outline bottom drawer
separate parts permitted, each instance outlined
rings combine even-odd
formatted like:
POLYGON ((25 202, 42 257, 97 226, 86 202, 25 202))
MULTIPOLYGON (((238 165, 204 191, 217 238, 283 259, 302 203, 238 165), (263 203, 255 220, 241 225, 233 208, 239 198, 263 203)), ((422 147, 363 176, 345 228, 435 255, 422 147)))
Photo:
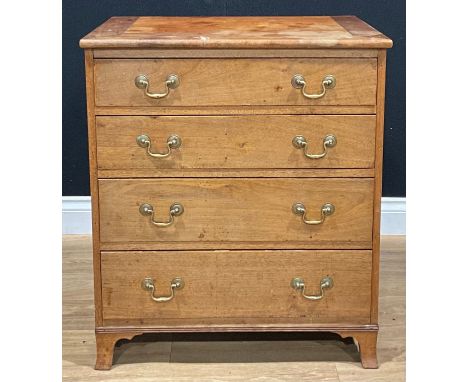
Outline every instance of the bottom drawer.
POLYGON ((215 323, 220 320, 232 319, 233 324, 243 319, 258 318, 258 322, 276 320, 291 323, 344 323, 365 324, 369 323, 371 292, 371 251, 347 250, 343 251, 327 250, 320 251, 299 250, 295 251, 235 251, 101 252, 102 300, 104 325, 168 325, 176 319, 199 319, 201 324, 215 323), (174 297, 168 301, 154 301, 152 297, 171 297, 171 281, 177 277, 183 279, 183 288, 174 288, 174 297), (296 290, 291 285, 294 278, 302 278, 306 288, 296 290), (321 283, 323 287, 323 298, 314 300, 302 297, 302 290, 308 295, 321 296, 321 283), (152 278, 153 289, 149 280, 144 288, 142 283, 146 278, 152 278))

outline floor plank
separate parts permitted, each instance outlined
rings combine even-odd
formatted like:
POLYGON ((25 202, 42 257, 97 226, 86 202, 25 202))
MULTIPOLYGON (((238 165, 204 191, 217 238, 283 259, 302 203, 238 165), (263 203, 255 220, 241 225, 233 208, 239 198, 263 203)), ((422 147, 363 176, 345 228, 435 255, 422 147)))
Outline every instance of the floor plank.
POLYGON ((114 354, 114 365, 111 371, 97 371, 93 369, 95 354, 91 238, 87 236, 69 235, 63 237, 63 381, 119 381, 138 382, 163 381, 329 381, 338 382, 367 381, 405 381, 405 236, 388 236, 382 238, 380 320, 380 332, 378 342, 378 355, 380 368, 376 370, 365 370, 360 367, 358 350, 351 341, 343 342, 336 335, 316 333, 267 333, 155 334, 137 336, 133 341, 119 341, 114 354))

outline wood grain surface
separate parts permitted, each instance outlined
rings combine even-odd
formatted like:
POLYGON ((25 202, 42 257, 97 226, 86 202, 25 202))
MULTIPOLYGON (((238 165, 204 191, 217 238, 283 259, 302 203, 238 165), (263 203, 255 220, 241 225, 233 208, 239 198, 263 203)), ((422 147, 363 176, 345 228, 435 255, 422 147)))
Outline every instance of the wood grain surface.
POLYGON ((137 325, 164 324, 164 318, 210 318, 204 321, 216 324, 216 319, 227 317, 240 319, 256 317, 260 323, 263 318, 286 318, 288 324, 294 324, 296 319, 302 318, 302 323, 329 323, 369 324, 370 314, 371 251, 227 251, 205 252, 102 252, 102 276, 104 324, 113 319, 125 319, 128 323, 137 325), (185 283, 184 289, 176 290, 173 300, 162 303, 154 302, 150 297, 150 292, 143 290, 140 284, 145 277, 152 277, 155 281, 157 296, 170 294, 170 282, 175 277, 181 277, 185 283), (291 279, 298 276, 305 280, 307 294, 320 294, 320 282, 325 276, 333 277, 334 287, 325 290, 325 296, 322 300, 314 301, 307 300, 290 286, 291 279))
POLYGON ((309 178, 299 179, 227 179, 218 178, 214 179, 159 179, 121 180, 103 179, 99 180, 100 200, 101 243, 153 243, 162 245, 169 249, 174 249, 173 243, 186 244, 192 248, 196 248, 197 243, 209 243, 220 249, 224 243, 250 242, 264 247, 273 242, 285 248, 294 248, 297 243, 307 244, 312 248, 371 248, 373 201, 373 179, 362 178, 358 179, 309 178), (139 206, 144 203, 150 203, 155 211, 155 220, 168 221, 169 208, 174 201, 184 205, 185 211, 169 228, 160 228, 153 225, 148 216, 142 216, 139 212, 139 206), (303 202, 308 210, 307 219, 319 219, 322 205, 328 202, 333 203, 336 209, 335 213, 327 218, 323 224, 314 226, 303 224, 301 217, 292 213, 292 205, 296 202, 303 202))
MULTIPOLYGON (((303 115, 299 116, 243 116, 175 117, 96 117, 98 168, 112 170, 148 170, 144 173, 149 177, 154 176, 152 170, 167 169, 226 169, 249 168, 253 169, 296 168, 374 168, 375 116, 320 116, 303 115), (146 149, 137 145, 136 138, 143 134, 150 137, 152 152, 163 153, 167 151, 167 138, 176 133, 182 140, 182 147, 173 150, 168 158, 154 158, 147 154, 146 149), (323 138, 331 133, 337 138, 337 145, 329 149, 325 157, 318 159, 306 158, 302 149, 295 148, 292 144, 292 140, 295 136, 302 135, 307 139, 308 145, 307 152, 317 154, 323 153, 323 138)), ((113 172, 118 178, 119 172, 113 172)))
POLYGON ((377 78, 376 59, 370 58, 348 58, 344 59, 334 58, 299 58, 251 59, 95 59, 95 70, 96 106, 145 106, 149 107, 168 106, 213 106, 238 105, 376 105, 376 82, 377 78), (141 74, 147 75, 150 84, 149 91, 159 93, 164 92, 164 83, 168 75, 175 74, 180 77, 180 85, 171 91, 167 97, 160 99, 153 99, 145 96, 143 90, 135 86, 135 78, 141 74), (306 89, 308 93, 320 93, 322 80, 328 73, 336 77, 336 86, 319 99, 309 99, 304 97, 299 89, 294 88, 291 84, 291 79, 296 74, 302 74, 307 82, 306 89))
POLYGON ((103 106, 95 107, 95 116, 129 116, 133 115, 135 116, 152 115, 156 116, 171 115, 186 115, 191 116, 196 115, 205 116, 212 115, 216 116, 225 115, 284 115, 297 114, 320 115, 345 115, 349 114, 354 115, 361 115, 368 114, 372 115, 376 113, 376 105, 360 106, 317 106, 313 105, 291 106, 280 106, 282 105, 268 106, 255 105, 253 106, 227 106, 217 107, 219 106, 178 107, 164 106, 151 108, 143 106, 139 107, 125 107, 103 106))
POLYGON ((383 165, 383 151, 384 129, 385 90, 386 64, 386 50, 380 50, 378 60, 378 100, 377 104, 378 108, 376 117, 377 117, 375 148, 375 166, 374 199, 373 236, 373 255, 372 278, 372 308, 371 317, 373 324, 378 322, 379 277, 380 267, 380 232, 381 210, 382 185, 383 165))
POLYGON ((176 172, 169 168, 163 169, 152 168, 151 170, 145 169, 132 169, 128 170, 120 169, 115 170, 109 169, 102 169, 98 170, 98 178, 147 178, 151 177, 162 178, 202 178, 211 177, 246 178, 250 177, 255 178, 322 178, 326 177, 337 178, 369 178, 374 177, 374 168, 362 169, 319 169, 315 168, 303 169, 267 169, 178 169, 176 172))
POLYGON ((113 17, 85 37, 80 42, 80 46, 86 48, 238 48, 389 48, 393 45, 391 40, 355 16, 341 16, 247 17, 147 17, 113 17))
POLYGON ((94 263, 94 276, 96 285, 95 292, 95 321, 97 326, 102 325, 101 291, 100 284, 101 273, 100 268, 100 241, 99 201, 98 170, 95 117, 94 110, 94 85, 93 74, 94 62, 92 50, 88 49, 85 52, 86 93, 87 110, 88 144, 89 172, 90 180, 90 187, 92 210, 92 223, 93 241, 94 263))
POLYGON ((372 57, 376 58, 378 49, 163 49, 159 48, 147 49, 106 49, 93 49, 94 58, 194 58, 198 57, 211 58, 224 58, 228 57, 243 58, 257 58, 262 57, 267 58, 300 57, 298 58, 311 57, 319 57, 323 58, 340 57, 352 57, 357 58, 372 57))

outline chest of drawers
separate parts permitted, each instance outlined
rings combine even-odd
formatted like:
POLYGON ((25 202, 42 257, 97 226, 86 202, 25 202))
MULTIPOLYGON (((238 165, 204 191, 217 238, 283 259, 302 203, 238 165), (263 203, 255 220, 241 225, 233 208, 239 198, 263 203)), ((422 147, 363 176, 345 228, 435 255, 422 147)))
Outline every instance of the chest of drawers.
POLYGON ((91 190, 92 195, 97 369, 110 369, 116 340, 150 332, 329 331, 358 342, 363 368, 377 368, 376 347, 378 327, 379 241, 386 51, 393 42, 354 16, 309 17, 217 17, 211 18, 113 17, 79 42, 85 50, 91 190))

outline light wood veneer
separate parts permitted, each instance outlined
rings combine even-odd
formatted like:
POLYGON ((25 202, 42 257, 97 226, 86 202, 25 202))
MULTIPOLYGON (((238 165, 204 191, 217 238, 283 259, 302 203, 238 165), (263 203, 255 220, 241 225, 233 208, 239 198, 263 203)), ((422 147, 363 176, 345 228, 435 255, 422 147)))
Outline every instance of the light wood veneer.
POLYGON ((110 369, 115 341, 148 332, 267 331, 331 331, 359 342, 363 368, 377 368, 378 299, 380 234, 380 211, 386 52, 392 41, 354 16, 297 17, 209 17, 187 18, 155 17, 113 17, 79 42, 85 51, 90 170, 93 217, 93 249, 97 369, 110 369), (182 277, 186 285, 168 302, 155 302, 140 285, 145 276, 155 278, 156 293, 169 293, 169 282, 175 277, 182 277), (186 211, 168 228, 155 227, 138 209, 143 202, 154 205, 154 219, 166 221, 171 203, 182 203, 186 211), (167 75, 178 74, 181 84, 162 99, 149 98, 133 82, 140 73, 148 76, 151 92, 162 92, 167 75), (136 142, 136 136, 144 134, 151 138, 152 150, 164 152, 168 135, 178 134, 183 143, 166 158, 152 158, 136 142), (324 135, 335 134, 338 143, 319 159, 306 159, 302 149, 294 148, 291 142, 296 134, 307 137, 309 153, 322 152, 324 135), (322 79, 331 73, 336 79, 336 86, 317 99, 308 99, 290 83, 294 74, 304 75, 307 93, 320 93, 322 79), (319 293, 320 280, 328 275, 334 282, 320 300, 307 300, 289 285, 292 277, 303 277, 307 293, 319 293), (293 202, 304 202, 308 219, 320 219, 320 208, 327 202, 335 205, 335 212, 320 225, 307 225, 291 209, 293 202))
POLYGON ((340 324, 345 323, 366 325, 370 323, 370 313, 371 251, 259 251, 159 252, 102 252, 103 315, 104 322, 121 319, 137 325, 166 324, 165 319, 180 318, 196 319, 203 318, 205 323, 216 324, 218 318, 253 319, 275 319, 279 323, 325 323, 340 324), (141 282, 147 276, 154 277, 157 294, 166 295, 170 293, 169 285, 174 276, 182 277, 185 282, 184 288, 175 292, 176 298, 167 303, 154 303, 141 289, 141 282), (312 303, 304 299, 290 285, 291 279, 297 276, 304 278, 309 294, 318 294, 320 282, 326 276, 332 277, 335 286, 325 291, 326 298, 312 303), (234 270, 237 277, 231 276, 234 270))
POLYGON ((358 168, 374 168, 375 116, 348 115, 344 116, 290 115, 238 116, 192 116, 96 117, 98 170, 147 170, 143 173, 148 177, 154 176, 154 170, 167 169, 279 169, 339 168, 343 169, 358 168), (165 159, 151 157, 136 142, 136 138, 143 134, 151 138, 153 151, 165 152, 166 142, 169 136, 176 134, 182 139, 182 146, 165 159), (323 153, 323 138, 332 133, 337 138, 337 145, 329 150, 329 154, 320 160, 312 160, 305 157, 302 149, 295 148, 292 144, 293 137, 300 135, 305 136, 308 142, 308 153, 323 153))
POLYGON ((173 249, 176 243, 184 244, 192 249, 197 248, 197 242, 210 243, 213 248, 222 248, 229 243, 253 243, 259 248, 269 248, 274 242, 276 247, 293 248, 302 243, 312 248, 372 248, 373 179, 296 178, 266 179, 247 178, 243 179, 217 178, 201 179, 145 179, 125 180, 105 179, 99 180, 100 198, 100 239, 102 243, 154 243, 158 248, 173 249), (181 216, 175 218, 175 223, 166 229, 153 226, 149 217, 139 213, 139 206, 147 202, 155 208, 155 219, 162 221, 168 220, 170 206, 176 202, 182 203, 185 211, 181 216), (320 219, 322 206, 329 201, 335 206, 335 211, 323 224, 312 226, 303 223, 301 217, 292 213, 292 205, 300 201, 306 206, 308 219, 320 219))
POLYGON ((369 58, 349 59, 308 58, 280 59, 228 59, 155 59, 151 60, 139 59, 135 60, 125 59, 96 59, 95 67, 96 106, 141 106, 154 107, 175 106, 284 105, 309 105, 311 101, 303 97, 300 90, 291 87, 291 79, 296 74, 302 74, 308 83, 307 90, 312 93, 319 93, 324 76, 332 72, 337 82, 335 88, 329 90, 327 96, 313 101, 313 105, 376 105, 377 60, 369 58), (172 91, 170 96, 157 100, 142 96, 142 90, 137 88, 134 83, 135 77, 140 74, 145 74, 150 81, 150 90, 154 92, 163 92, 164 82, 169 74, 176 74, 180 79, 180 85, 172 91))

